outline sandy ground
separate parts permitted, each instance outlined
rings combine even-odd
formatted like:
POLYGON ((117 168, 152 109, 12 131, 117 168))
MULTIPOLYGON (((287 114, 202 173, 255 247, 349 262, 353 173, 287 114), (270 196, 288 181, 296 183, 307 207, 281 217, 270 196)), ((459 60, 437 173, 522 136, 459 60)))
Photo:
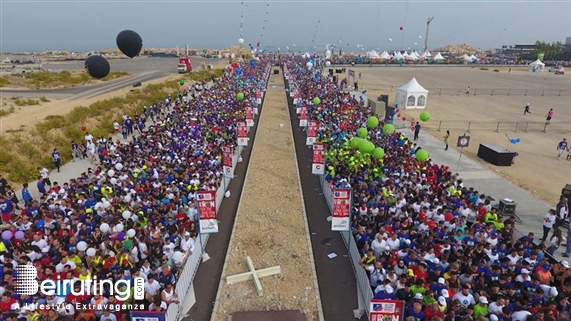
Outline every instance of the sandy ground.
MULTIPOLYGON (((95 102, 115 97, 120 97, 125 95, 133 88, 129 87, 98 95, 93 95, 89 98, 75 99, 76 97, 68 95, 62 100, 47 94, 45 95, 50 101, 39 105, 15 107, 15 112, 0 118, 0 134, 9 131, 25 131, 31 128, 34 128, 34 124, 42 120, 51 115, 65 115, 78 106, 87 106, 95 102)), ((135 59, 118 61, 115 69, 119 71, 127 71, 133 75, 136 75, 142 71, 151 71, 164 70, 176 65, 173 59, 148 58, 146 59, 135 59)), ((211 59, 193 58, 193 61, 195 70, 200 70, 203 64, 211 64, 215 68, 222 68, 228 63, 228 59, 211 59)), ((142 85, 139 89, 143 88, 147 85, 167 81, 178 81, 181 77, 181 75, 174 73, 170 75, 152 80, 144 81, 142 85)), ((12 96, 20 96, 17 94, 0 93, 1 103, 6 102, 5 109, 10 107, 9 101, 12 96)), ((69 63, 62 63, 61 68, 65 70, 76 70, 77 66, 81 66, 82 62, 73 62, 69 63)), ((114 81, 131 78, 133 77, 122 77, 114 81)), ((114 82, 109 80, 108 85, 114 82)), ((81 93, 76 96, 82 96, 81 93)), ((187 81, 186 86, 190 83, 187 81)))
MULTIPOLYGON (((112 92, 87 99, 77 100, 72 98, 62 99, 57 99, 49 98, 50 102, 42 103, 39 105, 16 107, 15 112, 0 118, 0 133, 21 129, 26 130, 34 128, 34 124, 45 119, 47 116, 56 115, 66 115, 74 108, 80 106, 88 106, 93 103, 110 98, 117 97, 121 97, 127 94, 132 88, 128 87, 112 92)), ((145 82, 138 90, 150 84, 159 83, 167 81, 179 81, 180 75, 172 75, 145 82)), ((10 97, 2 97, 3 100, 9 101, 10 97)))
MULTIPOLYGON (((448 129, 451 133, 451 145, 455 146, 457 137, 468 129, 468 122, 471 121, 470 136, 470 147, 463 149, 466 155, 498 173, 552 205, 557 203, 563 187, 571 182, 571 162, 557 159, 556 145, 564 138, 571 139, 571 124, 570 95, 556 96, 555 89, 571 90, 571 75, 557 76, 547 72, 539 74, 531 73, 521 69, 513 68, 511 73, 507 73, 507 68, 501 68, 499 73, 490 70, 484 71, 477 68, 455 67, 377 67, 353 68, 358 76, 359 71, 362 75, 360 90, 367 89, 367 96, 373 99, 382 93, 390 95, 391 104, 394 103, 397 88, 405 84, 414 76, 429 91, 426 110, 431 113, 431 120, 423 125, 423 129, 440 139, 448 129), (519 153, 514 166, 509 167, 498 167, 487 163, 476 156, 480 143, 494 143, 503 147, 508 145, 508 137, 522 139, 518 145, 510 145, 510 149, 519 153), (489 94, 473 95, 476 89, 485 89, 499 88, 512 90, 512 94, 507 97, 507 91, 493 96, 489 94), (544 120, 549 108, 554 108, 554 117, 546 133, 542 133, 544 120), (516 91, 512 89, 530 89, 537 93, 543 89, 550 90, 550 95, 523 95, 523 91, 516 91), (531 115, 522 115, 526 102, 531 104, 531 115), (495 132, 498 121, 510 121, 511 123, 500 124, 499 131, 495 132), (472 96, 465 96, 467 86, 471 87, 472 96), (527 132, 523 131, 528 121, 537 123, 529 126, 527 132), (439 88, 444 88, 447 94, 439 95, 439 88), (452 89, 457 89, 458 93, 454 95, 452 89), (517 132, 514 122, 518 122, 517 132)), ((418 119, 419 110, 408 110, 400 112, 407 120, 418 119)), ((454 168, 455 164, 447 164, 454 168)))
POLYGON ((268 87, 278 86, 283 89, 271 90, 267 92, 250 162, 229 251, 225 271, 222 276, 222 281, 218 310, 213 320, 226 321, 231 313, 241 311, 276 310, 299 310, 307 315, 307 321, 318 320, 315 280, 310 256, 302 201, 299 189, 299 178, 296 167, 295 153, 282 75, 271 75, 268 87), (281 265, 281 274, 260 279, 263 290, 263 296, 258 296, 253 280, 229 285, 225 283, 225 277, 249 271, 246 261, 246 256, 251 256, 255 268, 260 269, 281 265))

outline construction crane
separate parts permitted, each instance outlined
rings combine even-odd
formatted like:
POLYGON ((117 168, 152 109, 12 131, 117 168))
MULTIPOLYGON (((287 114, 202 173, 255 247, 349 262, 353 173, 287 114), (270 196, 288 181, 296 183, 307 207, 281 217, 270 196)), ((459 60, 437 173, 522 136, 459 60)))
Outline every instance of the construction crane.
POLYGON ((424 47, 424 51, 426 52, 428 48, 428 44, 429 28, 431 21, 435 18, 433 17, 429 17, 427 21, 426 34, 425 33, 424 47))

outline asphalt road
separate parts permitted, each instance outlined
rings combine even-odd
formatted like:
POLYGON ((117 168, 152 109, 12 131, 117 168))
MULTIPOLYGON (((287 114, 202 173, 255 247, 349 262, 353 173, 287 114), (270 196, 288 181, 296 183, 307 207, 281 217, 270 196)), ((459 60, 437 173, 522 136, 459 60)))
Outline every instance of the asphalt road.
MULTIPOLYGON (((163 77, 177 74, 176 67, 178 63, 178 58, 137 58, 131 59, 110 60, 111 70, 128 72, 131 76, 122 78, 104 83, 94 85, 61 89, 21 90, 6 90, 0 89, 0 94, 4 96, 39 97, 42 96, 49 98, 62 98, 83 99, 90 98, 131 86, 137 82, 145 83, 144 82, 163 77)), ((52 62, 44 64, 44 68, 51 71, 76 70, 84 68, 83 61, 67 61, 63 62, 52 62)), ((207 64, 215 64, 219 62, 219 59, 210 59, 198 57, 192 57, 191 61, 194 68, 199 67, 203 62, 207 64)))
MULTIPOLYGON (((299 122, 295 110, 292 98, 288 96, 288 106, 293 131, 301 182, 303 189, 303 193, 315 262, 324 317, 325 321, 338 321, 355 320, 352 310, 358 308, 357 295, 357 287, 352 265, 350 258, 346 255, 347 248, 339 232, 331 232, 331 223, 327 221, 327 217, 331 215, 326 201, 321 191, 320 178, 312 174, 311 170, 312 150, 306 146, 306 134, 299 126, 299 122), (337 258, 329 259, 327 255, 331 253, 337 253, 337 258)), ((360 320, 367 319, 364 315, 360 320)))

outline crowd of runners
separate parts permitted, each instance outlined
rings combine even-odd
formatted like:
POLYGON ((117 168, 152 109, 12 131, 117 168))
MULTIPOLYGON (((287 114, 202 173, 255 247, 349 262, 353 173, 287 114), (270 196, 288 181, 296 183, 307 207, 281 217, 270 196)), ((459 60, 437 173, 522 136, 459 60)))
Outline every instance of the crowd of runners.
POLYGON ((72 144, 92 146, 86 150, 74 149, 74 161, 82 161, 84 155, 91 164, 81 176, 62 182, 50 181, 49 171, 39 168, 38 197, 25 183, 21 200, 0 176, 0 200, 2 240, 0 244, 0 309, 3 320, 35 320, 122 321, 129 320, 128 311, 166 311, 170 305, 180 303, 175 290, 178 276, 187 259, 197 252, 194 245, 197 232, 196 192, 200 190, 218 190, 223 178, 221 146, 237 146, 237 121, 245 120, 244 107, 256 98, 256 92, 266 86, 269 64, 265 59, 247 61, 240 65, 240 73, 229 70, 210 86, 197 86, 143 108, 138 115, 125 116, 115 124, 115 129, 122 132, 124 140, 95 137, 86 132, 85 141, 72 144), (37 282, 49 280, 60 281, 51 290, 23 294, 24 284, 16 277, 22 273, 22 265, 32 265, 37 273, 37 282), (136 278, 144 278, 144 294, 142 298, 133 293, 136 278), (110 281, 97 293, 95 280, 110 281), (243 101, 236 93, 243 93, 243 101))
POLYGON ((368 130, 367 140, 384 149, 385 155, 381 160, 361 153, 349 145, 359 128, 367 128, 367 120, 371 113, 370 109, 362 105, 357 97, 341 91, 330 75, 322 74, 320 68, 310 68, 302 58, 293 58, 285 61, 290 82, 300 95, 299 105, 308 106, 308 120, 319 121, 318 140, 327 144, 326 182, 332 190, 339 188, 353 188, 353 202, 351 230, 362 257, 360 264, 369 277, 371 290, 377 299, 404 300, 406 321, 472 320, 489 321, 507 320, 516 321, 569 320, 571 285, 571 271, 569 261, 556 262, 548 260, 547 252, 553 253, 564 241, 562 234, 558 215, 567 216, 569 211, 566 200, 562 199, 558 208, 547 215, 553 219, 541 244, 533 234, 523 235, 517 232, 514 219, 500 216, 483 192, 467 186, 444 165, 435 163, 430 159, 422 163, 415 159, 415 152, 422 148, 399 132, 382 134, 383 121, 376 127, 368 130), (316 97, 320 98, 317 105, 312 104, 316 97))

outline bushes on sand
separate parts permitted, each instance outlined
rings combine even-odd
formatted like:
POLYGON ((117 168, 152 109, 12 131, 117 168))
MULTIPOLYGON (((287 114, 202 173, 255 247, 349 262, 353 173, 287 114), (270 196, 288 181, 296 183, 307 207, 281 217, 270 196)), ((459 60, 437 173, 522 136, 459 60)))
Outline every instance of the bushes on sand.
POLYGON ((1 77, 0 78, 0 88, 4 87, 10 84, 11 83, 9 79, 5 76, 1 77))
POLYGON ((19 183, 26 182, 37 179, 38 173, 35 169, 39 166, 54 168, 50 157, 52 150, 58 148, 64 163, 71 160, 71 140, 83 143, 85 133, 81 130, 81 126, 86 126, 89 133, 96 137, 102 136, 107 138, 114 133, 113 122, 120 121, 122 115, 129 115, 140 114, 143 110, 143 106, 162 100, 169 94, 174 96, 178 94, 179 85, 177 81, 170 81, 164 83, 150 84, 140 89, 135 90, 123 97, 111 98, 96 102, 88 106, 80 106, 75 108, 69 113, 65 115, 54 115, 46 117, 43 121, 38 122, 30 132, 24 134, 20 132, 4 133, 0 136, 0 144, 6 152, 0 154, 0 169, 6 174, 9 181, 19 183))
POLYGON ((219 69, 207 70, 203 70, 193 71, 189 73, 189 76, 191 80, 199 82, 206 82, 210 81, 214 78, 216 78, 221 77, 225 70, 221 68, 217 68, 219 69))
MULTIPOLYGON (((35 89, 59 87, 72 87, 89 84, 96 81, 84 71, 78 73, 74 73, 67 71, 56 72, 48 71, 40 71, 26 74, 23 82, 28 86, 35 89)), ((109 75, 102 79, 102 81, 107 81, 129 75, 128 73, 119 71, 109 72, 109 75)), ((21 78, 21 76, 9 76, 12 77, 16 77, 21 78)), ((10 83, 10 78, 5 79, 10 83)))

